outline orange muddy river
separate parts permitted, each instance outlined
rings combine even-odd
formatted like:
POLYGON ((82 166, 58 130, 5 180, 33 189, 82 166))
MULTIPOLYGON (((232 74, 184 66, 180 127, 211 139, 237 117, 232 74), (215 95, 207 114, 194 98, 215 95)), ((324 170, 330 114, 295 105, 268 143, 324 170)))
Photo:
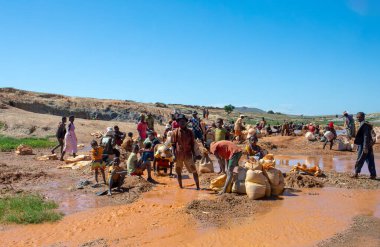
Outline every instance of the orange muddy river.
MULTIPOLYGON (((287 193, 272 204, 270 210, 248 217, 240 222, 232 223, 222 227, 215 227, 205 226, 196 221, 192 216, 185 213, 183 209, 187 203, 195 199, 212 199, 216 197, 208 191, 194 191, 193 179, 184 179, 186 188, 182 190, 177 188, 177 180, 159 176, 158 180, 166 185, 157 185, 152 191, 143 194, 137 202, 127 205, 87 209, 83 211, 65 216, 60 222, 36 225, 18 226, 13 225, 7 226, 0 230, 0 246, 77 246, 100 239, 104 239, 112 246, 261 246, 312 246, 324 239, 332 237, 335 233, 343 231, 350 225, 353 216, 362 214, 380 217, 380 190, 353 190, 333 188, 313 189, 304 189, 298 193, 287 193)), ((337 162, 332 158, 328 160, 322 160, 325 169, 346 169, 346 158, 340 157, 341 161, 337 162)), ((277 156, 278 166, 283 169, 295 160, 306 160, 308 157, 285 157, 277 156)), ((320 158, 310 162, 321 162, 320 158)))

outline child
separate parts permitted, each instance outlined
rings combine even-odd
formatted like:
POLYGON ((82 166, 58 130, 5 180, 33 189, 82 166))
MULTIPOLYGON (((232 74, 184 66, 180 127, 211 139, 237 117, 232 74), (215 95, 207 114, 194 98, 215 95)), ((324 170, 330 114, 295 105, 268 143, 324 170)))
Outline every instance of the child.
POLYGON ((129 131, 128 136, 126 139, 125 138, 121 146, 122 150, 124 150, 126 153, 126 158, 125 156, 126 160, 127 160, 130 154, 131 152, 132 154, 134 141, 133 138, 133 134, 134 133, 130 132, 129 131))
POLYGON ((165 173, 167 172, 167 168, 171 168, 170 169, 169 177, 173 177, 173 172, 172 174, 173 166, 173 155, 170 149, 170 148, 163 144, 161 144, 156 146, 155 151, 153 163, 154 174, 155 173, 156 175, 160 168, 163 168, 165 173))
POLYGON ((112 194, 112 189, 116 187, 118 191, 122 191, 121 188, 122 184, 123 185, 126 172, 126 171, 119 166, 120 162, 120 159, 117 157, 116 156, 112 162, 112 165, 109 170, 109 176, 108 180, 109 184, 108 194, 107 195, 111 196, 112 194))
POLYGON ((127 162, 127 166, 128 174, 132 176, 142 176, 145 169, 147 169, 148 173, 148 177, 147 181, 151 182, 155 181, 151 178, 151 166, 150 162, 148 162, 142 163, 142 158, 139 162, 137 155, 139 151, 139 146, 134 144, 133 151, 129 157, 127 162))
POLYGON ((106 183, 104 169, 105 171, 105 164, 104 164, 102 159, 103 157, 103 148, 99 146, 96 140, 93 140, 91 143, 92 150, 91 151, 92 167, 91 165, 92 170, 95 170, 95 177, 96 183, 95 187, 98 183, 98 173, 99 169, 100 169, 103 179, 105 185, 106 183))
POLYGON ((258 140, 256 136, 252 136, 249 138, 249 142, 246 146, 245 150, 247 154, 247 159, 250 159, 251 156, 253 156, 257 159, 259 159, 263 158, 263 152, 260 146, 257 145, 257 142, 258 140))

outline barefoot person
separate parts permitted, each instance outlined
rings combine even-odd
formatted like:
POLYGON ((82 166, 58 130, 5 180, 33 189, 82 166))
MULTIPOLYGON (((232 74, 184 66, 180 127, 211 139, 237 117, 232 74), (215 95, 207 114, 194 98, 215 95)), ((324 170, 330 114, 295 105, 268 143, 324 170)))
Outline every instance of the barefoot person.
POLYGON ((63 151, 60 160, 63 161, 63 156, 64 158, 65 153, 72 153, 73 156, 76 157, 77 149, 77 138, 75 132, 75 127, 74 122, 75 118, 74 116, 70 116, 69 118, 69 122, 70 122, 67 128, 67 131, 65 135, 65 143, 63 151))
POLYGON ((103 147, 99 146, 96 140, 93 140, 91 143, 92 150, 91 151, 91 161, 92 159, 91 165, 91 169, 95 171, 95 176, 96 186, 98 183, 98 174, 100 169, 100 173, 101 172, 104 184, 106 184, 105 173, 105 164, 103 161, 103 147))
POLYGON ((232 180, 233 171, 236 166, 238 166, 238 163, 242 155, 242 150, 235 144, 230 141, 221 141, 217 142, 211 143, 210 152, 215 155, 218 160, 218 162, 224 162, 224 160, 228 160, 227 174, 227 178, 224 186, 220 193, 221 194, 226 193, 226 191, 232 180))
POLYGON ((370 173, 370 179, 376 179, 376 171, 374 158, 373 145, 374 141, 371 133, 373 126, 369 124, 369 123, 365 121, 365 115, 362 111, 356 114, 357 121, 360 123, 354 142, 358 147, 358 157, 355 166, 355 174, 351 177, 358 178, 358 173, 360 175, 361 169, 366 161, 368 165, 368 169, 370 173))
POLYGON ((193 174, 194 180, 198 191, 200 189, 199 184, 199 180, 197 172, 195 166, 195 161, 196 157, 195 155, 194 144, 195 140, 192 130, 188 129, 187 126, 188 119, 182 114, 178 114, 177 121, 179 125, 179 128, 175 129, 172 134, 171 139, 174 155, 175 153, 175 161, 176 165, 175 168, 180 189, 183 188, 182 181, 182 170, 184 165, 188 172, 193 174))
POLYGON ((112 162, 112 165, 109 170, 109 178, 108 182, 109 186, 107 195, 111 196, 112 194, 112 190, 113 188, 117 188, 117 191, 122 192, 121 187, 123 185, 126 173, 126 171, 119 166, 120 164, 120 159, 117 157, 115 157, 112 162))
POLYGON ((52 149, 51 152, 53 154, 54 154, 56 149, 60 147, 61 148, 60 152, 62 155, 64 144, 64 140, 66 132, 66 123, 67 119, 66 117, 62 117, 62 121, 59 123, 58 128, 56 133, 56 137, 58 141, 59 144, 52 149))

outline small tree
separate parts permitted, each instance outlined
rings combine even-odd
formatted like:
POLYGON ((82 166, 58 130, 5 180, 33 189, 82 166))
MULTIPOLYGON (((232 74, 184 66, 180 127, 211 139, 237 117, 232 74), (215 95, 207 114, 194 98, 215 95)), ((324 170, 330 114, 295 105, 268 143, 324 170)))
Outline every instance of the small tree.
POLYGON ((225 106, 224 105, 224 109, 228 115, 236 108, 232 105, 230 104, 225 106))
POLYGON ((272 110, 270 110, 266 113, 270 114, 274 114, 274 111, 272 110))

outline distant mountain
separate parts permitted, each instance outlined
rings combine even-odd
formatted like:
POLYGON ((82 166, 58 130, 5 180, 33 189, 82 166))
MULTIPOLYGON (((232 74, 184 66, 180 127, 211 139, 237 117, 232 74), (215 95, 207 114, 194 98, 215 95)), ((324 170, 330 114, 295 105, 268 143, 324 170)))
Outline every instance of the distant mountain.
POLYGON ((267 112, 258 108, 247 107, 243 106, 244 107, 236 107, 234 111, 236 112, 247 113, 257 113, 262 114, 267 112))

